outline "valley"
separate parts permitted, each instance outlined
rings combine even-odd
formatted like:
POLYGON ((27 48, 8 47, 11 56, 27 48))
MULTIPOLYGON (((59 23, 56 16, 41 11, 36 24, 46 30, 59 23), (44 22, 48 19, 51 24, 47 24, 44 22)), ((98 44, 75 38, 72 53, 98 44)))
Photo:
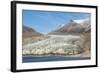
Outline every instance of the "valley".
POLYGON ((47 33, 48 34, 45 34, 38 32, 35 30, 29 27, 23 27, 23 40, 22 51, 23 59, 26 59, 22 61, 27 61, 27 59, 29 63, 30 60, 33 61, 35 60, 34 58, 42 57, 41 58, 41 60, 39 59, 40 60, 35 59, 37 60, 35 61, 41 61, 42 60, 43 57, 43 61, 48 60, 52 60, 55 58, 53 57, 61 58, 63 60, 67 60, 71 59, 72 60, 87 59, 87 58, 90 59, 91 57, 91 29, 90 20, 88 19, 84 19, 86 20, 76 20, 72 21, 69 23, 64 25, 52 31, 47 33))

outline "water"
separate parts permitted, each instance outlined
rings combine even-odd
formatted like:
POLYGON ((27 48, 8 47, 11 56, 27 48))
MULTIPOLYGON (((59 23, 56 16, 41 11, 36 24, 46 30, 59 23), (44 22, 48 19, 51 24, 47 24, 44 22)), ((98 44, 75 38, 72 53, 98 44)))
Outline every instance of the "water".
POLYGON ((86 60, 91 58, 89 57, 72 57, 58 56, 23 56, 22 59, 23 59, 23 63, 34 62, 42 62, 55 61, 68 61, 71 60, 69 61, 76 60, 86 60))

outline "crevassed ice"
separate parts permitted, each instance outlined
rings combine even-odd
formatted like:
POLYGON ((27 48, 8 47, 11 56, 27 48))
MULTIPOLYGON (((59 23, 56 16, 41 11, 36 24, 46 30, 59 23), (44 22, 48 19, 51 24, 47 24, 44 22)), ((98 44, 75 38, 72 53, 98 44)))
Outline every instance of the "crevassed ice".
POLYGON ((61 36, 57 35, 51 35, 51 37, 47 39, 33 43, 30 43, 24 46, 23 47, 23 54, 38 54, 36 55, 41 54, 51 54, 49 53, 56 54, 67 54, 71 53, 70 54, 76 53, 81 50, 80 49, 77 45, 76 45, 69 42, 75 40, 79 40, 81 38, 78 36, 74 36, 70 35, 66 36, 59 35, 61 36))

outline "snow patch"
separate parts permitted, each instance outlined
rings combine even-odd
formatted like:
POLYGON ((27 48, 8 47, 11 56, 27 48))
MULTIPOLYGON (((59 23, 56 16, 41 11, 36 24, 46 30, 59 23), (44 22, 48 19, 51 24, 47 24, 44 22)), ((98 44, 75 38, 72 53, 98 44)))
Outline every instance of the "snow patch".
POLYGON ((89 21, 91 19, 87 18, 88 19, 84 19, 74 20, 72 21, 81 25, 84 25, 82 24, 86 21, 89 21))

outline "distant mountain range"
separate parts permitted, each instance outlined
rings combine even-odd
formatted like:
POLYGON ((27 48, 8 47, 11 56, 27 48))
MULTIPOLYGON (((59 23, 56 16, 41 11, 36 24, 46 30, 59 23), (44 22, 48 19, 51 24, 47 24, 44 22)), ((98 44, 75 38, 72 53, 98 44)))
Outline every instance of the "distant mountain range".
POLYGON ((91 30, 91 26, 90 19, 81 19, 79 20, 71 20, 71 22, 67 24, 64 25, 64 24, 60 27, 59 27, 53 31, 49 33, 51 34, 55 34, 59 33, 57 34, 62 33, 79 33, 89 31, 91 30))
MULTIPOLYGON (((67 24, 60 25, 60 26, 53 31, 48 33, 49 34, 59 34, 57 35, 62 34, 70 33, 68 34, 73 33, 75 34, 78 33, 86 32, 91 30, 91 26, 90 19, 81 19, 79 20, 72 20, 67 24)), ((38 32, 32 28, 27 26, 23 25, 23 37, 26 37, 39 36, 44 34, 38 32)))

